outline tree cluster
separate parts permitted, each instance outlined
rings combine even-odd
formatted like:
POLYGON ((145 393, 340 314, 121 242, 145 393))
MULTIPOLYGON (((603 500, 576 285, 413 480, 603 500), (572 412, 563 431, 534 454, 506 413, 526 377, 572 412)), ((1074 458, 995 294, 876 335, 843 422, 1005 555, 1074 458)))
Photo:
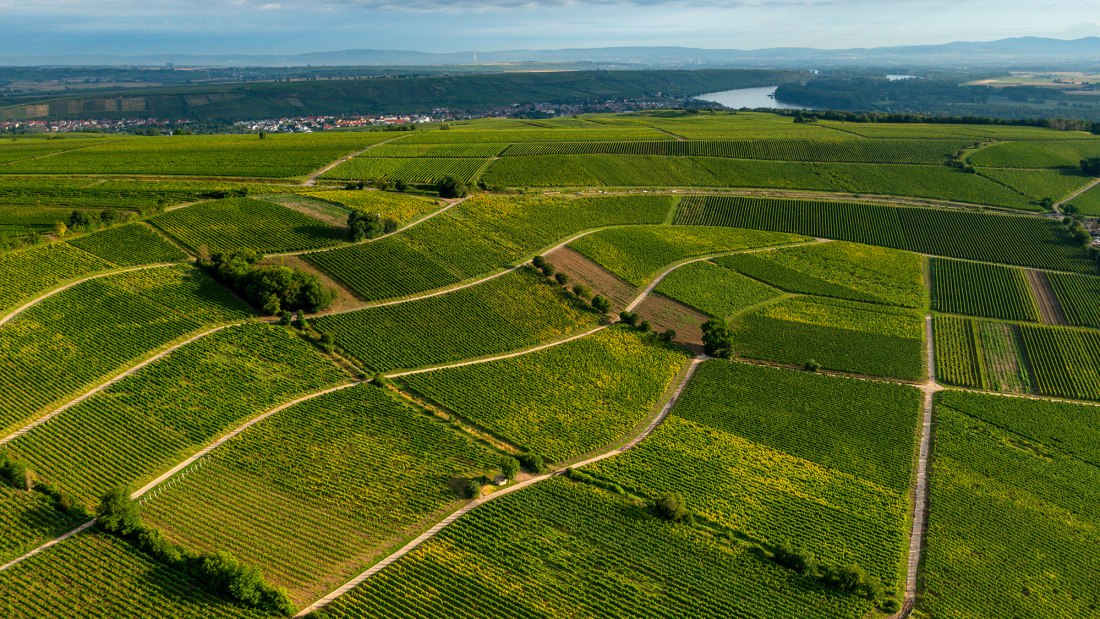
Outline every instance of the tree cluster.
MULTIPOLYGON (((875 601, 882 600, 885 591, 878 578, 871 576, 859 565, 835 566, 820 563, 813 553, 785 541, 772 549, 771 558, 775 563, 804 575, 819 579, 823 584, 832 588, 850 593, 875 601)), ((896 600, 887 600, 882 607, 891 606, 896 605, 896 600)))
POLYGON ((257 264, 264 256, 252 250, 242 249, 213 255, 209 260, 200 260, 199 264, 212 273, 218 279, 235 289, 251 303, 269 315, 278 315, 283 311, 303 310, 307 312, 315 312, 329 306, 334 298, 334 292, 324 286, 316 275, 282 265, 261 266, 257 264))
POLYGON ((171 567, 190 574, 212 593, 241 604, 272 614, 286 616, 292 615, 297 611, 285 589, 268 585, 257 568, 245 564, 229 553, 195 554, 169 541, 160 530, 144 523, 141 518, 136 503, 125 488, 117 488, 102 496, 96 521, 100 528, 129 541, 171 567))
POLYGON ((20 491, 41 493, 51 499, 55 507, 59 510, 77 518, 88 516, 87 512, 74 497, 63 491, 55 485, 40 482, 32 469, 25 463, 15 459, 6 453, 0 453, 0 485, 5 485, 20 491))
POLYGON ((731 332, 723 321, 716 319, 711 319, 702 325, 704 350, 707 355, 718 358, 730 358, 733 353, 733 338, 731 332))
POLYGON ((383 218, 379 213, 371 213, 361 210, 354 210, 348 214, 347 222, 350 233, 351 241, 359 242, 397 231, 398 223, 390 218, 383 218))
POLYGON ((465 182, 451 175, 445 175, 437 181, 436 188, 440 197, 447 198, 461 198, 468 195, 468 188, 465 182))

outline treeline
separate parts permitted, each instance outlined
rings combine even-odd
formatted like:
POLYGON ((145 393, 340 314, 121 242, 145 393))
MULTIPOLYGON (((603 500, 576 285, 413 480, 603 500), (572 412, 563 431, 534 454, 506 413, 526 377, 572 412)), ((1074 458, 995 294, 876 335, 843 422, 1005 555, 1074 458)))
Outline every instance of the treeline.
POLYGON ((263 255, 249 249, 244 249, 215 254, 208 258, 200 258, 197 263, 218 279, 235 290, 251 303, 269 315, 277 315, 285 311, 296 311, 301 310, 312 313, 327 308, 335 298, 335 292, 324 286, 316 275, 283 265, 258 265, 263 255))
POLYGON ((222 551, 211 554, 196 554, 168 540, 161 530, 143 522, 138 511, 137 503, 131 499, 127 489, 117 488, 103 496, 98 510, 97 525, 103 530, 125 539, 168 566, 192 576, 211 592, 224 598, 275 615, 292 616, 297 610, 285 589, 268 584, 257 568, 243 563, 230 553, 222 551))
POLYGON ((1072 98, 1055 89, 1021 86, 1002 88, 959 84, 969 76, 954 76, 923 79, 890 80, 876 77, 854 76, 825 76, 806 81, 781 84, 775 94, 777 101, 820 109, 859 113, 851 116, 830 112, 814 112, 804 115, 855 122, 932 122, 1002 124, 1045 127, 1100 132, 1100 110, 1095 101, 1086 97, 1072 98), (979 114, 959 114, 965 111, 980 111, 979 114), (1047 106, 1049 114, 1042 108, 1038 108, 1036 104, 1047 106))
POLYGON ((937 115, 921 113, 861 112, 838 110, 775 110, 778 114, 794 117, 796 122, 813 122, 819 120, 826 120, 859 123, 913 123, 936 124, 973 124, 1038 127, 1064 131, 1086 131, 1100 135, 1100 122, 1078 119, 1054 118, 1002 118, 983 116, 965 116, 937 115))

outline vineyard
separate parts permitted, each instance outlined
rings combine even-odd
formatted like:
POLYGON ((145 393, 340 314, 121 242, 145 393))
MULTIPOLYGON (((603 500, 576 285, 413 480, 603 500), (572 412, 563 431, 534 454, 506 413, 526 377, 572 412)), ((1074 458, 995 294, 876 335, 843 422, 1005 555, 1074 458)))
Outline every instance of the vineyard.
POLYGON ((0 328, 0 355, 7 360, 0 369, 0 429, 12 429, 72 395, 88 388, 161 347, 209 325, 244 319, 252 314, 237 298, 202 273, 188 267, 177 267, 135 271, 84 282, 39 303, 0 328))
POLYGON ((591 154, 717 157, 760 160, 770 160, 881 163, 912 163, 935 164, 943 163, 954 151, 971 146, 973 142, 942 140, 783 140, 744 140, 619 142, 527 142, 510 145, 501 155, 505 157, 557 155, 587 155, 591 154))
POLYGON ((1056 299, 1071 325, 1100 328, 1100 305, 1096 301, 1100 296, 1100 278, 1060 273, 1048 273, 1047 277, 1056 299))
POLYGON ((795 293, 914 308, 924 305, 921 258, 913 254, 866 245, 846 243, 826 243, 764 252, 726 256, 714 260, 718 264, 780 289, 795 293))
POLYGON ((717 318, 726 318, 745 309, 781 296, 781 292, 773 288, 709 261, 703 261, 690 264, 675 270, 658 284, 656 292, 686 304, 717 318))
POLYGON ((565 198, 476 196, 402 234, 365 244, 306 255, 306 259, 366 300, 378 300, 406 296, 450 285, 512 265, 527 258, 537 251, 585 229, 631 223, 660 223, 675 205, 674 198, 652 196, 569 199, 565 198))
POLYGON ((218 331, 164 357, 9 443, 12 454, 29 463, 38 475, 91 505, 105 492, 120 484, 140 486, 238 424, 278 404, 346 379, 337 367, 301 339, 281 328, 256 324, 218 331))
POLYGON ((596 232, 570 243, 570 247, 632 284, 641 285, 647 283, 675 262, 699 256, 807 241, 804 237, 745 230, 732 230, 680 227, 629 226, 596 232))
POLYGON ((625 435, 651 413, 661 395, 685 362, 684 354, 646 341, 640 336, 625 330, 611 329, 538 352, 515 358, 407 376, 399 379, 403 386, 441 405, 446 409, 518 447, 557 462, 564 461, 612 444, 625 435), (495 385, 496 389, 486 393, 484 385, 495 385), (586 411, 584 418, 577 418, 576 411, 586 411))
POLYGON ((0 253, 0 307, 10 308, 43 292, 69 281, 100 271, 109 269, 111 264, 91 254, 66 244, 50 244, 11 252, 0 253))
POLYGON ((11 619, 65 619, 73 617, 112 617, 135 616, 170 619, 205 619, 214 616, 230 619, 261 619, 267 615, 246 609, 203 591, 195 580, 186 574, 166 569, 164 565, 123 541, 105 534, 95 533, 75 537, 9 570, 0 572, 0 614, 11 619))
POLYGON ((737 317, 732 326, 734 352, 741 357, 774 361, 801 366, 814 362, 826 369, 915 380, 923 376, 924 369, 922 353, 924 332, 919 315, 911 311, 823 298, 802 297, 782 300, 759 308, 737 317))
POLYGON ((392 305, 386 305, 343 314, 322 317, 312 321, 316 328, 333 336, 347 352, 360 360, 370 370, 380 372, 452 362, 526 347, 581 331, 597 325, 598 317, 594 312, 581 309, 572 296, 542 281, 531 270, 523 269, 480 284, 443 295, 392 305))
POLYGON ((869 204, 727 197, 689 197, 682 201, 675 223, 682 225, 722 226, 768 230, 857 242, 946 257, 1082 273, 1094 273, 1096 268, 1087 261, 1078 246, 1073 245, 1061 224, 1053 220, 1019 216, 992 215, 954 210, 882 206, 869 204))
POLYGON ((497 469, 499 456, 442 421, 404 405, 378 387, 363 385, 331 393, 289 408, 250 429, 198 463, 177 482, 149 497, 142 506, 144 516, 188 547, 207 550, 224 549, 261 568, 268 579, 289 589, 296 601, 307 601, 327 592, 362 569, 378 553, 459 501, 450 484, 453 478, 479 475, 497 469))
POLYGON ((865 385, 857 381, 712 361, 704 365, 667 422, 647 441, 620 457, 600 462, 590 472, 633 493, 651 497, 667 492, 680 492, 693 512, 740 535, 768 545, 790 540, 827 562, 858 562, 888 585, 894 583, 903 553, 907 485, 919 399, 916 389, 885 385, 865 385), (867 423, 889 431, 888 437, 869 431, 867 423))
POLYGON ((205 250, 214 253, 246 248, 264 253, 293 251, 331 246, 345 240, 346 233, 315 218, 267 201, 244 198, 234 198, 203 202, 160 215, 150 220, 152 224, 193 251, 205 250))
POLYGON ((324 134, 288 134, 268 136, 262 140, 256 135, 213 135, 138 137, 121 140, 101 140, 99 144, 85 148, 73 149, 47 158, 22 160, 3 167, 3 174, 135 174, 181 176, 281 178, 305 175, 344 155, 390 138, 385 133, 328 133, 324 134))
POLYGON ((445 176, 453 176, 467 183, 472 182, 480 169, 484 166, 487 160, 483 158, 462 158, 430 157, 419 158, 397 157, 388 158, 363 156, 350 159, 324 174, 324 178, 336 180, 369 180, 382 179, 401 180, 411 183, 432 183, 445 176))
POLYGON ((1097 533, 1100 515, 1090 495, 1100 482, 1096 465, 1074 457, 1082 439, 1095 432, 1095 411, 1071 406, 946 392, 937 407, 936 454, 931 471, 927 553, 924 568, 925 587, 919 608, 932 616, 980 618, 1024 613, 1044 617, 1081 617, 1093 615, 1100 601, 1092 582, 1100 561, 1090 549, 1100 544, 1097 533))
POLYGON ((857 617, 869 610, 869 604, 858 598, 827 593, 796 574, 760 558, 748 548, 716 539, 689 526, 664 523, 625 498, 561 478, 492 502, 468 514, 438 536, 336 601, 326 612, 337 619, 381 616, 403 618, 431 616, 474 619, 559 616, 676 617, 755 617, 762 607, 807 619, 841 616, 857 617))
POLYGON ((140 223, 132 223, 85 236, 69 242, 74 246, 119 266, 125 266, 182 261, 188 258, 182 251, 170 243, 148 226, 140 223))
MULTIPOLYGON (((1100 259, 1070 215, 1100 212, 1100 187, 1055 205, 1094 180, 1079 173, 1078 159, 1100 155, 1100 138, 1087 132, 1012 125, 825 120, 825 114, 669 109, 553 116, 520 106, 501 117, 258 134, 8 136, 0 149, 0 618, 263 617, 366 618, 603 618, 868 619, 916 615, 930 619, 1064 619, 1097 615, 1100 526, 1100 259), (253 272, 223 254, 247 249, 267 255, 253 272), (469 182, 461 200, 433 182, 447 173, 469 182)), ((315 83, 271 82, 277 88, 347 88, 357 82, 332 75, 315 83)), ((403 75, 383 81, 392 86, 460 78, 403 75)), ((495 78, 507 82, 540 79, 525 69, 495 78)), ((590 105, 616 105, 594 84, 590 105)))
POLYGON ((1039 310, 1023 271, 1019 269, 994 265, 934 258, 930 260, 932 310, 942 312, 1011 320, 1039 322, 1039 310))

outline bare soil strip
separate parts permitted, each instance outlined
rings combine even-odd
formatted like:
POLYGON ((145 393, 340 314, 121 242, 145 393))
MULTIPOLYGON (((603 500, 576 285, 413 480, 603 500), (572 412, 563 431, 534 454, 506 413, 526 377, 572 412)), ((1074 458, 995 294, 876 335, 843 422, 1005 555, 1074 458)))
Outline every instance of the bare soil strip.
POLYGON ((635 299, 639 291, 633 286, 582 254, 568 247, 561 247, 543 256, 559 271, 566 274, 571 281, 581 283, 608 298, 611 302, 613 312, 621 311, 635 299))
POLYGON ((1025 275, 1034 297, 1038 304, 1043 324, 1064 325, 1068 324, 1065 314, 1052 289, 1046 273, 1030 269, 1025 269, 1025 275))
POLYGON ((671 329, 677 333, 672 341, 687 348, 697 354, 701 354, 703 350, 701 325, 709 320, 708 316, 684 304, 658 294, 650 294, 635 308, 641 319, 649 321, 654 331, 661 332, 671 329))

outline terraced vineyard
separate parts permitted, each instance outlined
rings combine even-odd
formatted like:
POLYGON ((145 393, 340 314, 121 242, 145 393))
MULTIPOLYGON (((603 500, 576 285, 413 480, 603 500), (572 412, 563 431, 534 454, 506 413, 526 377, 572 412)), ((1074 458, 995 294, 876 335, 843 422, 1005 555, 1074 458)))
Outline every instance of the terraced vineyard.
MULTIPOLYGON (((744 111, 650 110, 543 118, 493 118, 294 134, 14 137, 0 142, 0 616, 17 618, 216 617, 477 617, 873 619, 914 614, 928 619, 1061 618, 1095 616, 1100 476, 1100 263, 1075 224, 1045 210, 1093 181, 1077 172, 1079 159, 1100 152, 1095 135, 1028 126, 837 121, 744 111), (437 198, 433 181, 447 173, 470 182, 466 199, 437 198), (240 250, 269 254, 262 264, 217 255, 240 250)), ((1100 212, 1093 189, 1054 207, 1069 215, 1100 212)))

